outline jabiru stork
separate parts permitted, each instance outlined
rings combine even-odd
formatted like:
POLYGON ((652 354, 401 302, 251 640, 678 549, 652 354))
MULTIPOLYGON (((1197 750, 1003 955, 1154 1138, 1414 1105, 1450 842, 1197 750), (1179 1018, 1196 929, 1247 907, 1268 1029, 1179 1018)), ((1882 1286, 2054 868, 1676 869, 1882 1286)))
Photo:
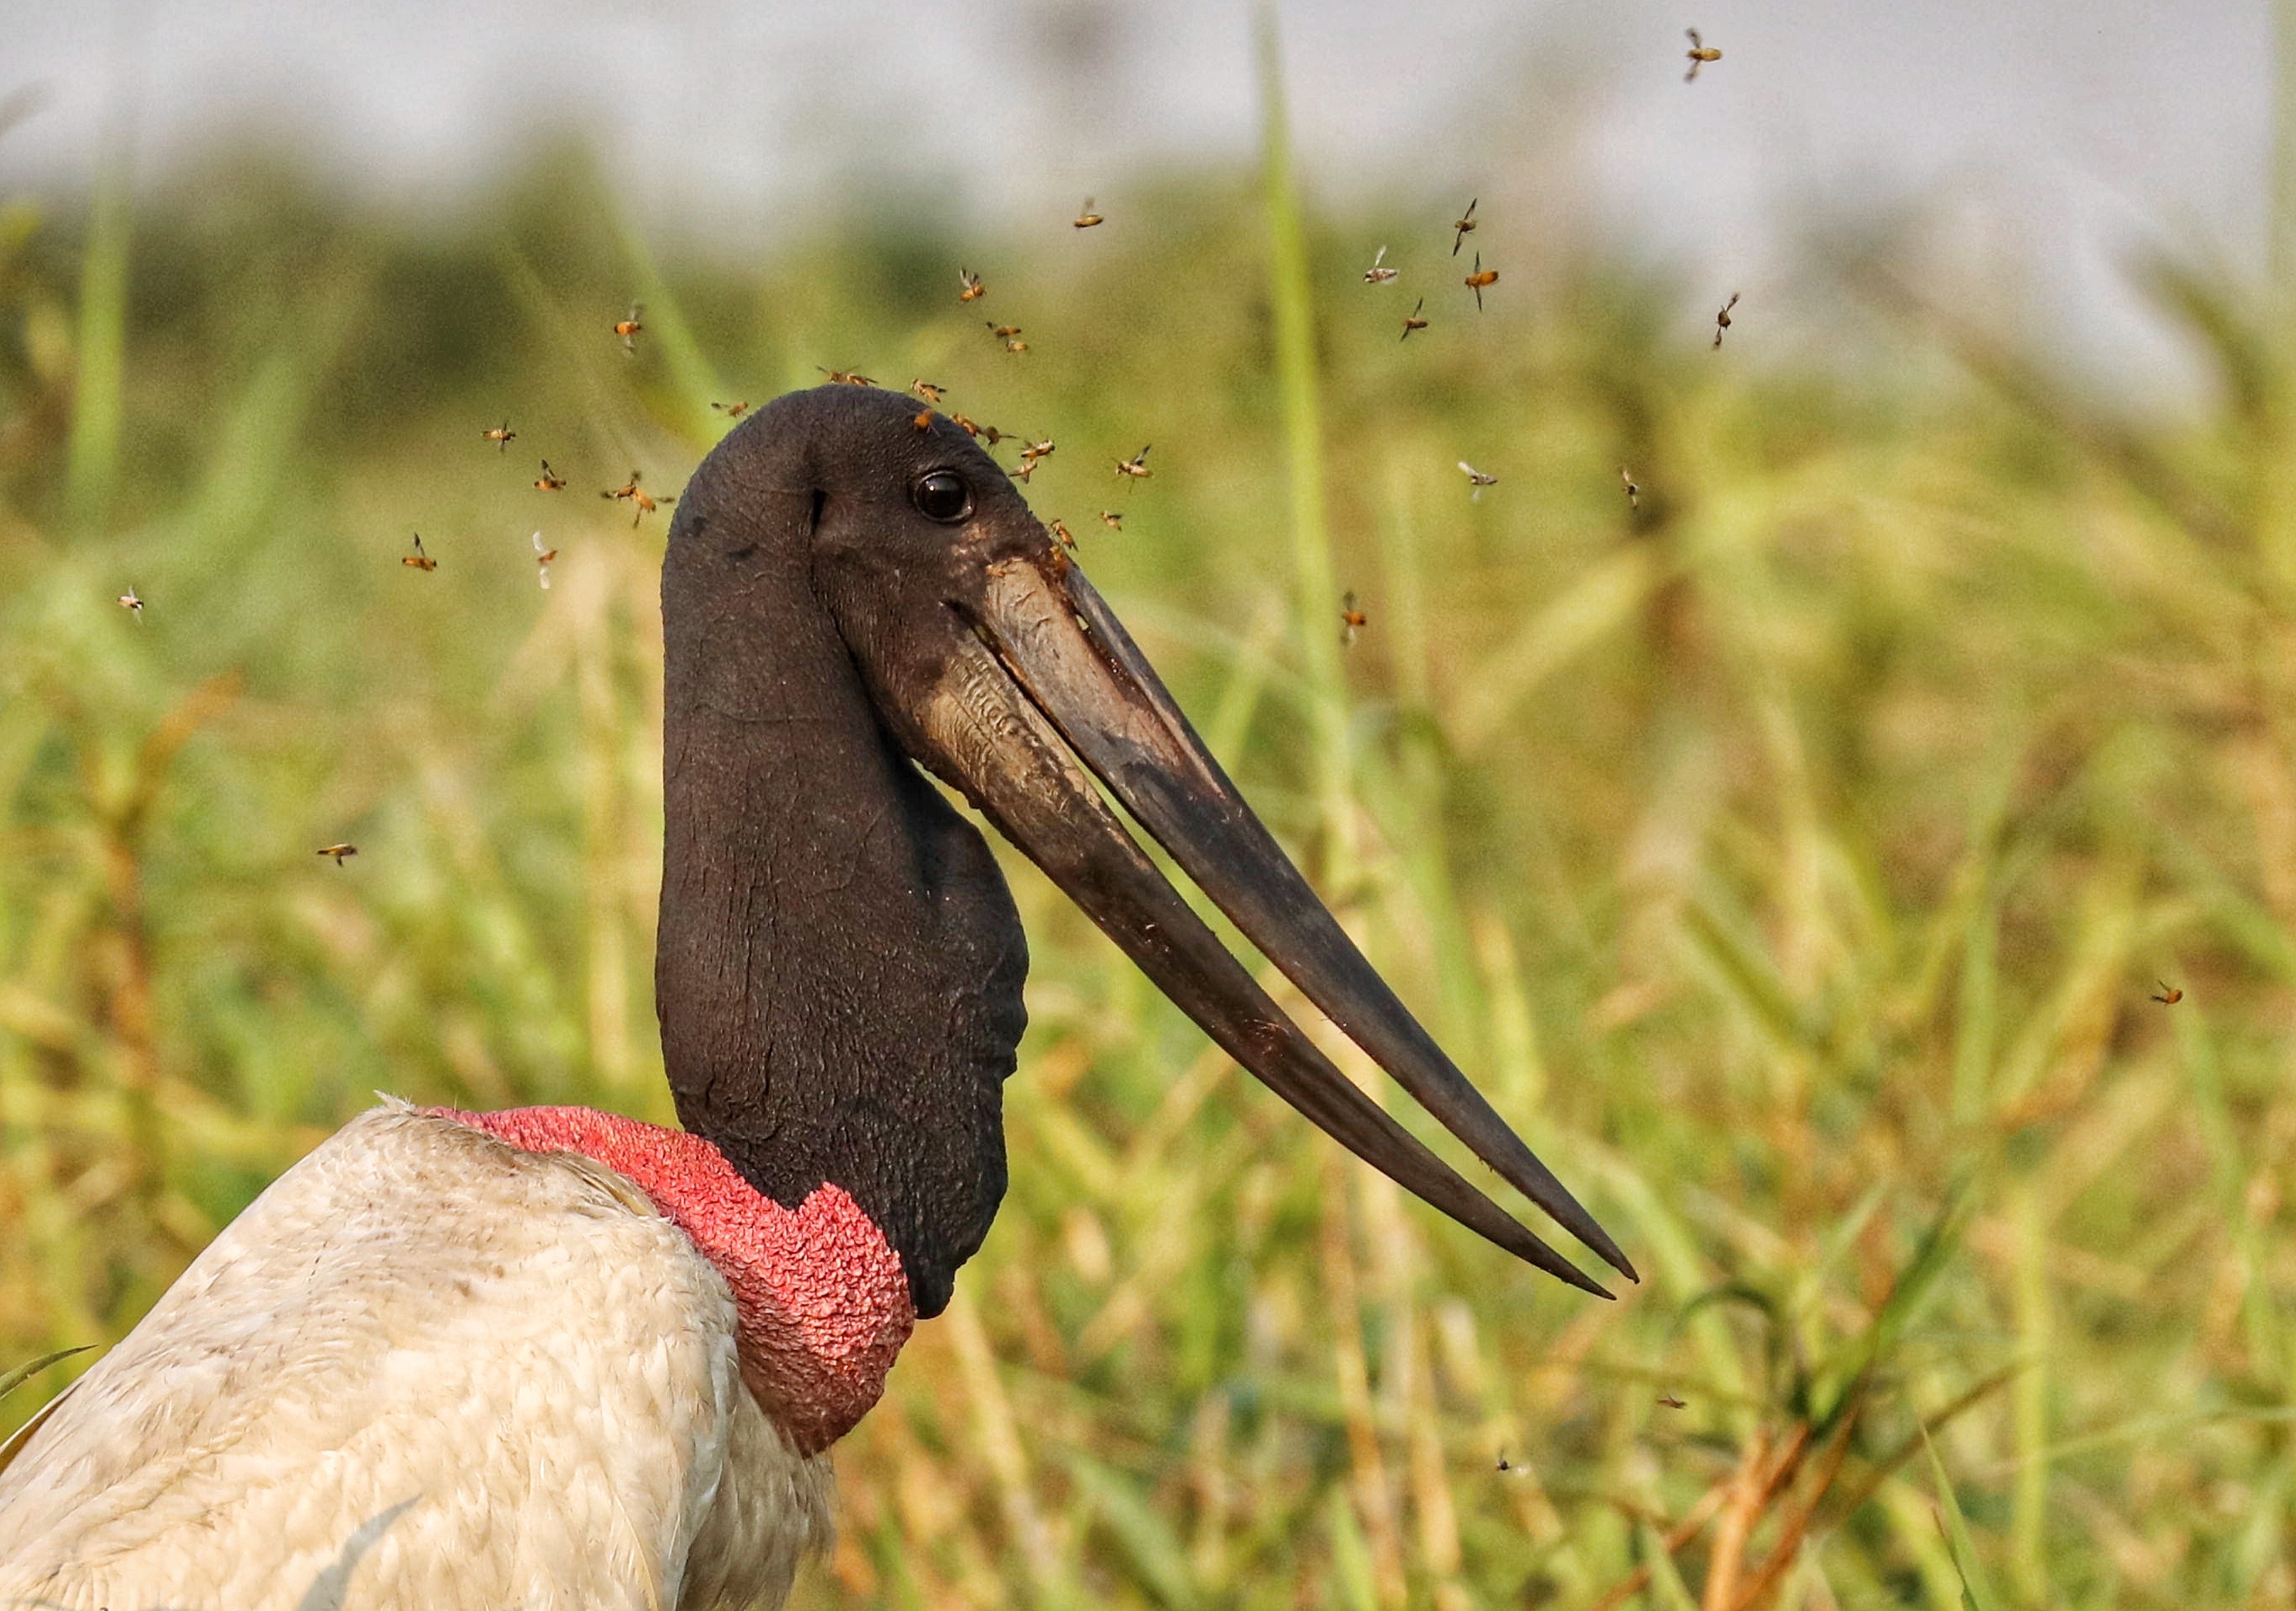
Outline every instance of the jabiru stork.
POLYGON ((775 1607, 828 1529, 826 1449, 871 1407, 913 1323, 943 1310, 957 1269, 981 1244, 1007 1182, 1000 1100, 1023 1026, 1024 934, 988 842, 922 773, 958 790, 1237 1061, 1364 1160, 1500 1247, 1580 1288, 1603 1290, 1439 1158, 1332 1066, 1184 901, 1103 800, 1094 778, 1314 1003, 1497 1173, 1629 1278, 1628 1260, 1398 1003, 1245 804, 1105 602, 964 429, 887 391, 831 384, 756 410, 701 465, 676 509, 663 568, 666 833, 656 982, 664 1058, 683 1132, 570 1107, 475 1113, 389 1102, 359 1116, 279 1178, 201 1254, 135 1330, 55 1402, 0 1473, 0 1607, 464 1608, 775 1607))

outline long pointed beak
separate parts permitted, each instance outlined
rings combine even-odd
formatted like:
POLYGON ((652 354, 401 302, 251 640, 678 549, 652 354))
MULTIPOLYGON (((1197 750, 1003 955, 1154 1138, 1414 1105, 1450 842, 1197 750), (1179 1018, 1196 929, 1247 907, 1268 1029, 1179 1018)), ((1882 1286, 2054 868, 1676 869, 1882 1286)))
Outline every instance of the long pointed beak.
MULTIPOLYGON (((1043 725, 1051 725, 1128 812, 1285 977, 1469 1149, 1628 1280, 1640 1279, 1628 1257, 1435 1043, 1351 941, 1218 765, 1108 603, 1074 564, 1046 571, 1021 559, 993 568, 976 627, 1043 725)), ((1330 1068, 1205 929, 1203 938, 1300 1044, 1330 1068)), ((1108 826, 1165 894, 1188 911, 1111 816, 1108 826)), ((1062 886, 1128 951, 1133 944, 1078 890, 1062 886)), ((1459 1210, 1403 1179, 1382 1158, 1364 1157, 1456 1217, 1459 1210)), ((1315 1118, 1305 1104, 1242 1055, 1246 1066, 1315 1118)), ((1562 1261, 1537 1239, 1536 1265, 1553 1270, 1562 1261)), ((1185 1009, 1188 1005, 1137 952, 1134 958, 1185 1009)), ((1027 855, 1060 877, 1020 832, 1012 835, 1027 855)), ((1211 1020, 1188 1009, 1216 1041, 1222 1038, 1211 1020)), ((1363 1095, 1334 1072, 1349 1096, 1363 1095)), ((1490 1235, 1486 1218, 1466 1222, 1490 1235)))
POLYGON ((1393 994, 1268 832, 1207 748, 1125 628, 1081 570, 1071 565, 1052 581, 1029 566, 1012 567, 992 578, 983 625, 1029 696, 1107 788, 1232 921, 1321 1010, 1480 1158, 1629 1280, 1640 1278, 1616 1243, 1518 1136, 1393 994))
POLYGON ((1626 1257, 1451 1063, 1374 971, 1208 753, 1129 636, 1081 573, 1058 555, 1050 568, 1024 559, 996 564, 977 614, 922 703, 894 714, 929 766, 963 792, 1228 1053, 1310 1120, 1406 1189, 1525 1261, 1591 1293, 1610 1295, 1459 1175, 1341 1073, 1257 984, 1142 851, 1078 766, 1078 757, 1277 968, 1454 1133, 1613 1266, 1636 1280, 1626 1257))
MULTIPOLYGON (((1324 1133, 1404 1189, 1521 1259, 1600 1297, 1611 1295, 1465 1181, 1340 1072, 1269 997, 1141 850, 1081 770, 1060 731, 1017 679, 988 619, 979 619, 948 653, 923 701, 883 707, 917 756, 964 796, 1040 869, 1217 1044, 1324 1133)), ((1027 560, 1008 560, 1008 576, 1033 576, 1046 600, 1057 598, 1027 560)), ((996 585, 996 618, 1008 615, 996 585)))

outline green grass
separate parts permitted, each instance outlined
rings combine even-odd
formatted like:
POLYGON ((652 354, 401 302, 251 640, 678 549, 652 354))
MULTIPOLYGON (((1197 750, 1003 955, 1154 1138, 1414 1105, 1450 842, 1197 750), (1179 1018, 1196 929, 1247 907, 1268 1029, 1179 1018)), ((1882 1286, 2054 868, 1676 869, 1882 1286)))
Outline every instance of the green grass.
MULTIPOLYGON (((800 1590, 807 1605, 1308 1606, 1715 1605, 1755 1590, 1802 1607, 2010 1605, 2245 1607, 2296 1591, 2296 1281, 2285 1206, 2296 1150, 2296 646, 2267 497, 2276 364, 2235 296, 2189 273, 2152 276, 2228 380, 2219 413, 2156 431, 2076 407, 2021 356, 1950 323, 1846 332, 1824 373, 1706 348, 1665 279, 1521 243, 1485 316, 1444 279, 1445 217, 1414 208, 1337 220, 1300 203, 1272 110, 1264 173, 1144 183, 1099 231, 889 233, 865 205, 758 265, 637 235, 574 159, 541 163, 470 221, 363 214, 242 152, 123 217, 0 213, 0 1365, 123 1334, 219 1225, 376 1090, 470 1105, 580 1100, 666 1118, 648 984, 660 826, 657 568, 662 528, 596 496, 636 469, 670 493, 725 426, 708 402, 764 399, 826 366, 948 384, 952 407, 1061 444, 1031 486, 1272 822, 1312 865, 1377 962, 1640 1263, 1645 1283, 1603 1305, 1537 1278, 1398 1197, 1231 1067, 1025 866, 1009 863, 1034 942, 1030 1033, 1008 1099, 1013 1190, 954 1309, 910 1345, 883 1405, 840 1448, 842 1541, 800 1590), (652 339, 627 361, 608 327, 642 296, 652 339), (1409 242, 1395 288, 1356 279, 1379 241, 1409 242), (1372 626, 1339 652, 1338 590, 1359 594, 1372 626), (1106 467, 1147 441, 1156 476, 1119 488, 1106 467), (1404 346, 1398 314, 1423 290, 1441 321, 1404 346), (545 594, 526 542, 538 524, 562 552, 545 594), (979 329, 981 310, 1028 329, 1017 358, 979 329), (960 262, 988 274, 985 305, 955 301, 960 262), (1504 477, 1471 503, 1456 458, 1504 477), (419 529, 439 570, 396 563, 419 529), (572 485, 531 488, 543 454, 572 485)), ((84 1360, 0 1401, 9 1429, 84 1360)), ((1887 307, 1886 263, 1842 271, 1887 307)))

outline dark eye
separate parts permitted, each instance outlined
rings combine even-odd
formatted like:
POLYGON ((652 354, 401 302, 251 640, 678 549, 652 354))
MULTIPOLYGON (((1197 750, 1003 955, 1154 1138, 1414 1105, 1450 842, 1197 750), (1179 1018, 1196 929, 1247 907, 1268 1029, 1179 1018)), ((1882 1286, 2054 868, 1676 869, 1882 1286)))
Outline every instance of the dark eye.
POLYGON ((939 470, 926 475, 914 487, 913 499, 919 511, 933 520, 952 523, 964 519, 972 511, 970 489, 961 477, 952 471, 939 470))

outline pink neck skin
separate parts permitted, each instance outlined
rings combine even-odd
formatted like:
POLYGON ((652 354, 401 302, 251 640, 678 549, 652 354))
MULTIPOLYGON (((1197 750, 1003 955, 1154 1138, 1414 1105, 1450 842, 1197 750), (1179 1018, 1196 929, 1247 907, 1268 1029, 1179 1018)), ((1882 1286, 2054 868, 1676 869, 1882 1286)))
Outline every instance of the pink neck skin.
POLYGON ((887 1374, 915 1323, 908 1286, 898 1255, 852 1198, 833 1184, 817 1187, 794 1212, 758 1193, 709 1142, 700 1137, 579 1107, 537 1107, 485 1114, 433 1108, 421 1111, 472 1126, 527 1151, 574 1151, 624 1175, 640 1186, 663 1216, 682 1229, 726 1280, 737 1305, 740 1370, 750 1392, 807 1455, 824 1450, 851 1428, 880 1398, 887 1374))

